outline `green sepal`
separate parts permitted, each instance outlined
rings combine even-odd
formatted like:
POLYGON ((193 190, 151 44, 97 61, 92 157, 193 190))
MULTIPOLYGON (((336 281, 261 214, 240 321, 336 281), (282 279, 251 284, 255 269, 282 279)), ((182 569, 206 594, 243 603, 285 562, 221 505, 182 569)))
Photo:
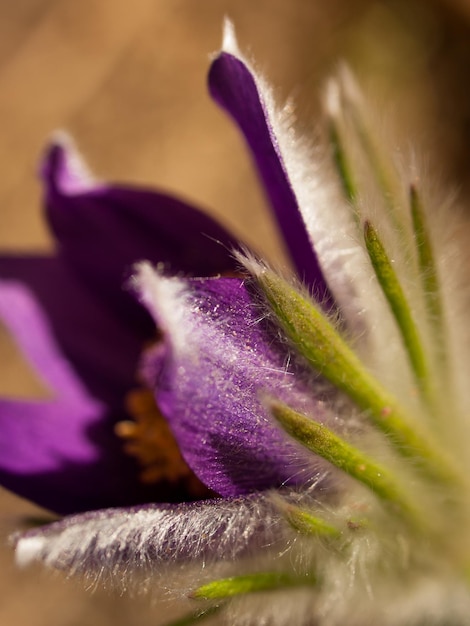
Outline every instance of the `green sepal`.
POLYGON ((390 260, 377 232, 367 220, 364 225, 364 237, 368 253, 377 278, 400 331, 402 339, 418 384, 424 396, 428 401, 432 401, 429 380, 429 371, 425 351, 407 299, 390 260))
POLYGON ((413 424, 413 417, 408 415, 398 402, 364 366, 324 314, 320 312, 309 298, 300 293, 281 277, 265 268, 255 276, 278 321, 298 351, 303 355, 313 368, 354 401, 358 407, 365 412, 365 417, 378 429, 387 436, 388 440, 401 455, 414 461, 415 465, 431 478, 446 482, 456 482, 456 473, 451 462, 441 454, 436 445, 427 435, 419 431, 413 424))
POLYGON ((273 400, 269 405, 270 412, 287 432, 292 437, 317 455, 323 458, 342 471, 367 487, 383 501, 387 506, 400 513, 408 521, 412 521, 414 525, 423 525, 418 521, 420 516, 400 485, 388 469, 380 465, 356 448, 344 440, 325 426, 295 411, 289 407, 273 400))
POLYGON ((305 585, 314 585, 316 581, 313 577, 300 577, 285 573, 273 572, 268 572, 231 577, 213 581, 198 588, 190 594, 191 598, 206 600, 215 600, 250 593, 273 590, 286 587, 305 585))

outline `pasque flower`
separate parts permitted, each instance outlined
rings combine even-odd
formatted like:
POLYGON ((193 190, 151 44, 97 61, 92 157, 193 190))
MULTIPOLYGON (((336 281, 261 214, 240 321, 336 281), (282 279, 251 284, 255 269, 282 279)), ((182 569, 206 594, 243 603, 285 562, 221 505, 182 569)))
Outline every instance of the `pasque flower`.
POLYGON ((231 115, 245 136, 292 259, 297 282, 282 277, 247 251, 210 218, 180 201, 156 192, 97 183, 87 172, 71 145, 55 142, 44 161, 47 217, 59 244, 54 258, 1 257, 0 316, 53 393, 41 401, 0 401, 0 481, 8 488, 67 517, 57 522, 19 534, 15 539, 19 564, 40 560, 50 566, 152 591, 162 589, 191 603, 185 625, 217 613, 227 624, 372 625, 466 624, 470 621, 469 567, 470 561, 468 461, 468 349, 464 323, 465 293, 459 288, 462 254, 447 214, 434 210, 438 200, 422 191, 418 174, 388 160, 372 129, 361 94, 346 69, 327 86, 325 103, 330 146, 314 159, 290 127, 289 107, 279 112, 266 85, 238 50, 231 26, 227 24, 223 50, 212 62, 208 82, 213 99, 231 115), (177 450, 156 405, 167 421, 182 455, 177 450), (150 404, 144 387, 154 393, 156 406, 150 404))

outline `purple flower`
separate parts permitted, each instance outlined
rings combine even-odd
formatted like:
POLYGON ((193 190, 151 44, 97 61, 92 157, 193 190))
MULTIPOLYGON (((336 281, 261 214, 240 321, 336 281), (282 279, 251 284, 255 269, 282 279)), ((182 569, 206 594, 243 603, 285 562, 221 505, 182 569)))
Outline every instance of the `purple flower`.
POLYGON ((53 398, 38 402, 2 400, 1 418, 2 424, 0 476, 3 484, 19 494, 60 513, 67 513, 107 506, 180 498, 168 484, 146 489, 139 481, 135 464, 123 453, 122 444, 114 434, 113 425, 128 418, 125 406, 126 395, 135 387, 138 362, 144 345, 156 337, 155 327, 148 315, 123 285, 134 261, 144 258, 165 263, 168 271, 211 275, 235 270, 236 265, 229 252, 236 244, 228 233, 204 214, 174 198, 143 189, 96 184, 77 168, 77 156, 70 145, 56 143, 48 150, 43 167, 46 215, 59 244, 55 257, 4 256, 0 259, 2 319, 17 340, 24 353, 52 391, 53 398))
POLYGON ((0 483, 19 494, 68 517, 15 537, 18 563, 41 560, 51 566, 95 577, 108 576, 117 584, 167 590, 196 604, 186 624, 220 611, 228 624, 376 624, 467 623, 470 605, 465 574, 468 570, 466 453, 463 438, 467 392, 463 378, 452 374, 467 358, 447 319, 451 294, 441 278, 446 257, 436 237, 437 222, 423 205, 421 194, 386 159, 369 128, 360 94, 347 71, 327 86, 326 109, 335 169, 322 158, 312 164, 307 146, 297 140, 290 127, 288 109, 279 112, 268 88, 238 51, 231 25, 227 24, 223 51, 213 61, 209 75, 210 92, 243 132, 298 275, 295 286, 260 262, 218 224, 187 204, 157 192, 98 183, 88 174, 72 146, 61 140, 48 149, 43 168, 46 215, 58 243, 55 257, 1 257, 0 316, 52 394, 41 401, 0 400, 0 483), (149 404, 145 389, 152 391, 157 405, 149 404))

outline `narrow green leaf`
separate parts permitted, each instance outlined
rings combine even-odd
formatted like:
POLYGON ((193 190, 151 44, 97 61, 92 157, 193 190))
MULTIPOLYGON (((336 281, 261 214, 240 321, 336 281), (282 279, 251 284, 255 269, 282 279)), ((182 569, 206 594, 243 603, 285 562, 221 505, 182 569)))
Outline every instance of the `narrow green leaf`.
POLYGON ((345 92, 346 97, 345 102, 353 128, 361 144, 363 152, 369 164, 378 187, 382 195, 387 210, 387 214, 393 226, 403 233, 404 231, 402 208, 400 204, 398 191, 400 186, 394 167, 388 161, 377 146, 372 132, 363 114, 354 98, 348 97, 347 90, 345 92))
POLYGON ((421 201, 416 187, 413 184, 410 188, 410 204, 414 234, 416 246, 419 269, 425 298, 425 302, 430 322, 433 328, 436 345, 438 349, 437 357, 441 364, 445 357, 446 353, 444 336, 444 325, 442 305, 441 301, 438 274, 431 242, 426 224, 425 216, 421 201))
POLYGON ((370 489, 374 493, 388 506, 400 513, 408 521, 412 521, 414 525, 422 526, 422 520, 418 525, 419 516, 415 508, 411 503, 394 477, 387 469, 374 461, 326 427, 312 420, 283 404, 276 402, 272 402, 269 407, 272 414, 289 434, 303 445, 370 489))
POLYGON ((341 134, 336 121, 332 117, 330 120, 330 139, 333 150, 333 158, 346 198, 354 205, 356 205, 358 194, 356 185, 349 160, 347 156, 341 134))
POLYGON ((278 505, 282 513, 286 518, 290 525, 297 531, 303 534, 335 539, 341 537, 342 533, 339 529, 322 519, 312 514, 310 511, 303 509, 288 502, 281 501, 278 505))
POLYGON ((273 572, 268 572, 232 577, 214 581, 200 587, 191 593, 191 597, 196 599, 215 600, 249 593, 272 590, 287 587, 303 585, 311 585, 315 584, 314 578, 297 577, 290 574, 273 572))
POLYGON ((399 328, 406 351, 417 381, 423 395, 428 402, 432 401, 431 395, 428 366, 424 348, 408 302, 391 262, 379 237, 377 232, 368 221, 364 224, 364 237, 368 253, 377 278, 399 328))
POLYGON ((433 296, 432 301, 432 310, 436 313, 440 312, 438 293, 439 293, 437 273, 434 258, 432 247, 425 221, 425 217, 420 197, 415 186, 411 184, 410 189, 410 204, 413 226, 420 269, 422 273, 423 285, 426 291, 433 296), (438 308, 434 309, 437 304, 438 308))
POLYGON ((456 481, 456 473, 450 460, 442 456, 435 443, 426 435, 413 426, 413 420, 393 396, 369 373, 356 355, 349 347, 326 317, 318 310, 310 299, 297 291, 286 281, 267 269, 257 274, 256 278, 280 324, 297 349, 313 367, 339 389, 349 396, 365 413, 367 418, 381 431, 387 435, 390 442, 400 454, 411 459, 430 477, 447 482, 456 481))

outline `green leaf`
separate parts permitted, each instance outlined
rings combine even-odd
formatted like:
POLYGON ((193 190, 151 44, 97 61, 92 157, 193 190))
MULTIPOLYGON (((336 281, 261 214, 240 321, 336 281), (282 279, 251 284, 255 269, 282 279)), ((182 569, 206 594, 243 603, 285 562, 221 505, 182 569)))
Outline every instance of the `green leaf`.
POLYGON ((401 455, 411 459, 428 477, 446 482, 455 482, 457 473, 451 461, 442 455, 436 444, 427 433, 420 432, 413 424, 413 419, 399 403, 364 366, 357 356, 346 343, 323 313, 319 311, 310 299, 297 291, 285 280, 270 270, 265 269, 257 273, 256 278, 272 309, 279 323, 299 352, 305 357, 312 367, 353 400, 373 425, 386 435, 390 442, 401 455))
POLYGON ((287 520, 290 525, 297 531, 303 534, 316 536, 325 538, 336 539, 342 537, 342 532, 336 527, 322 519, 314 515, 309 511, 280 499, 276 503, 280 510, 287 520))
POLYGON ((428 402, 432 404, 432 396, 430 382, 429 370, 425 352, 419 333, 406 297, 395 271, 377 232, 370 223, 366 221, 364 227, 364 237, 368 253, 377 278, 397 324, 407 353, 418 384, 423 395, 428 402))
POLYGON ((281 403, 274 401, 269 406, 271 413, 288 433, 303 445, 370 489, 374 493, 390 508, 399 513, 408 521, 412 521, 414 526, 423 526, 420 516, 395 478, 387 469, 377 463, 326 427, 312 420, 281 403))
POLYGON ((342 140, 340 131, 337 122, 332 117, 330 120, 330 139, 333 150, 333 158, 346 198, 354 205, 356 205, 358 193, 351 166, 345 150, 344 144, 342 140))
MULTIPOLYGON (((400 201, 399 191, 401 187, 395 168, 379 148, 367 119, 357 99, 352 95, 347 87, 343 92, 345 108, 345 113, 349 113, 349 119, 359 141, 364 155, 368 162, 374 178, 385 202, 390 223, 403 234, 405 230, 403 222, 403 208, 400 201)), ((349 76, 345 79, 351 81, 353 77, 349 76)), ((356 84, 353 89, 357 89, 356 84)))
POLYGON ((307 578, 294 576, 290 574, 274 572, 268 572, 232 577, 213 581, 200 587, 191 593, 191 597, 196 599, 213 600, 225 598, 249 593, 273 590, 285 587, 289 587, 303 585, 314 585, 316 580, 312 577, 307 578))
POLYGON ((341 536, 341 531, 318 517, 313 515, 309 512, 296 507, 291 506, 285 513, 288 521, 296 530, 304 534, 316 535, 333 538, 337 538, 341 536))
POLYGON ((447 360, 446 355, 444 324, 444 319, 440 291, 438 274, 432 246, 427 227, 424 210, 416 187, 413 184, 410 188, 410 204, 413 228, 420 274, 425 298, 425 302, 429 320, 434 332, 435 345, 437 346, 437 361, 442 364, 447 360))

